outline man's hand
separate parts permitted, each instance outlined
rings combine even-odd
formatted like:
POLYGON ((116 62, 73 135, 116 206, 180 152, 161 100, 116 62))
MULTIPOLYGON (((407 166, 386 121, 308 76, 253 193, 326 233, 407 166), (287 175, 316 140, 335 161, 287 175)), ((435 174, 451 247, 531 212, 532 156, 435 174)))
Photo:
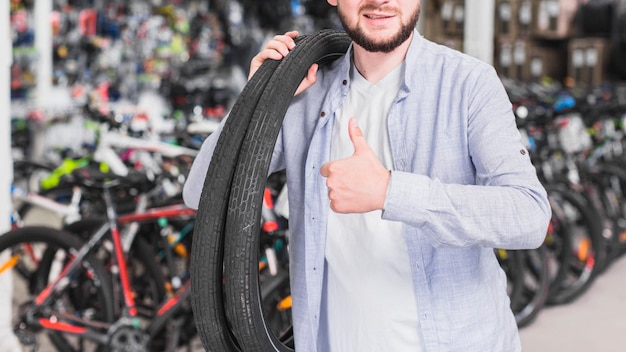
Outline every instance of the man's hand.
MULTIPOLYGON (((277 35, 267 42, 264 47, 251 61, 248 79, 249 81, 254 74, 266 59, 280 60, 286 56, 296 45, 294 40, 298 35, 298 31, 290 31, 282 35, 277 35)), ((295 95, 297 95, 311 86, 316 82, 316 75, 318 67, 318 64, 313 64, 309 69, 306 76, 301 83, 296 92, 295 95)))
POLYGON ((362 213, 380 209, 383 209, 387 188, 390 178, 390 173, 380 162, 367 143, 362 131, 357 124, 356 120, 353 116, 349 122, 349 135, 355 149, 353 156, 325 163, 321 168, 321 175, 327 178, 326 182, 331 209, 338 213, 362 213))

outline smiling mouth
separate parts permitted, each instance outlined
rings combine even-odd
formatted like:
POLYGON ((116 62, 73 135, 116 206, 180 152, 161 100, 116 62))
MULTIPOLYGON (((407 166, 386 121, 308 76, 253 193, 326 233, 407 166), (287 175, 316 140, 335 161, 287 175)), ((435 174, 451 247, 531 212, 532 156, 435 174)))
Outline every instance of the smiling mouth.
POLYGON ((375 15, 367 14, 364 16, 370 19, 377 19, 388 18, 392 16, 384 15, 375 15))

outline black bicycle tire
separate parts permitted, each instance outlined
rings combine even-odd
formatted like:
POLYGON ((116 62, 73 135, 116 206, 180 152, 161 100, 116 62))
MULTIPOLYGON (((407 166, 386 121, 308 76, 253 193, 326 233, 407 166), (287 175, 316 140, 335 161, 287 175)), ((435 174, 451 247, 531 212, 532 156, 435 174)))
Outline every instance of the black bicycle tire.
POLYGON ((196 216, 196 223, 192 241, 190 271, 192 295, 191 304, 195 322, 202 344, 207 351, 238 351, 237 343, 229 328, 223 304, 222 280, 223 276, 223 244, 225 220, 232 179, 242 142, 252 114, 269 78, 280 62, 273 60, 266 60, 249 81, 241 92, 224 124, 207 171, 196 216))
MULTIPOLYGON (((548 296, 551 290, 556 290, 554 287, 559 285, 567 274, 568 268, 566 264, 569 259, 573 246, 571 234, 572 229, 567 217, 563 212, 561 208, 558 204, 551 204, 552 212, 550 227, 542 246, 546 248, 548 259, 549 282, 548 286, 548 296)), ((550 189, 550 185, 546 188, 550 189)))
POLYGON ((291 51, 281 62, 267 84, 266 90, 257 105, 241 149, 239 160, 232 184, 226 223, 224 262, 226 299, 230 302, 227 306, 227 315, 230 319, 234 333, 243 351, 293 351, 285 345, 267 328, 263 313, 259 289, 258 264, 258 254, 262 199, 267 179, 271 157, 284 116, 296 90, 311 64, 344 55, 351 41, 345 32, 337 30, 324 30, 308 36, 291 51))
POLYGON ((495 249, 494 252, 501 268, 505 273, 507 280, 507 293, 510 303, 511 310, 515 313, 514 307, 521 301, 523 290, 523 259, 521 251, 513 250, 495 249))
POLYGON ((291 312, 291 307, 287 308, 283 307, 279 308, 278 306, 283 304, 284 300, 291 297, 291 290, 288 264, 283 268, 279 268, 277 274, 267 276, 263 279, 260 289, 262 300, 262 307, 264 314, 266 324, 270 326, 270 330, 274 331, 273 328, 281 330, 279 336, 281 343, 290 348, 294 348, 293 323, 291 312))
MULTIPOLYGON (((13 229, 0 235, 0 253, 11 247, 15 246, 21 243, 36 242, 45 243, 52 247, 58 247, 66 249, 78 249, 83 244, 76 236, 68 232, 44 226, 26 226, 21 228, 13 229)), ((99 311, 104 322, 111 323, 115 320, 114 314, 112 290, 108 281, 106 272, 103 266, 97 259, 89 254, 85 259, 92 271, 95 278, 94 283, 98 290, 101 305, 99 311)), ((60 351, 67 352, 72 350, 68 349, 64 338, 62 338, 61 333, 49 332, 52 341, 60 351)), ((42 276, 37 275, 37 278, 40 282, 36 285, 39 290, 43 288, 42 276)), ((107 350, 106 346, 101 345, 99 350, 107 350)))
MULTIPOLYGON (((614 223, 614 227, 613 240, 607 245, 611 246, 607 251, 607 264, 605 265, 605 269, 619 257, 623 254, 626 247, 622 234, 622 233, 626 231, 626 206, 624 203, 626 200, 626 171, 624 171, 624 166, 626 166, 626 162, 622 161, 616 161, 613 163, 605 162, 598 164, 599 171, 602 175, 610 177, 617 177, 619 180, 620 193, 616 195, 620 196, 619 202, 620 209, 619 214, 614 214, 617 218, 612 219, 614 223)), ((605 184, 606 187, 611 188, 611 186, 605 184)))
POLYGON ((594 205, 600 215, 603 226, 603 239, 602 251, 596 254, 597 259, 600 265, 599 270, 600 273, 604 272, 610 265, 614 256, 613 250, 616 250, 618 242, 617 229, 616 213, 619 208, 617 195, 611 187, 611 176, 620 177, 612 174, 603 168, 600 163, 591 167, 584 167, 579 170, 584 188, 582 192, 590 194, 589 198, 594 205), (609 196, 610 192, 614 196, 609 196))
POLYGON ((513 307, 514 313, 518 327, 523 327, 528 325, 536 319, 539 313, 545 305, 548 296, 550 283, 549 279, 547 250, 545 246, 541 246, 535 249, 521 250, 524 269, 523 292, 523 300, 519 300, 517 305, 513 307), (531 284, 527 281, 529 276, 536 280, 531 284))
MULTIPOLYGON (((546 187, 549 195, 557 195, 564 201, 575 207, 583 219, 584 228, 587 230, 593 251, 601 250, 602 240, 602 225, 596 211, 583 196, 584 195, 558 185, 550 185, 546 187)), ((589 288, 599 272, 601 264, 591 260, 593 267, 580 276, 574 285, 570 285, 564 286, 565 280, 551 285, 549 295, 546 303, 550 305, 565 304, 573 301, 582 295, 589 288)))

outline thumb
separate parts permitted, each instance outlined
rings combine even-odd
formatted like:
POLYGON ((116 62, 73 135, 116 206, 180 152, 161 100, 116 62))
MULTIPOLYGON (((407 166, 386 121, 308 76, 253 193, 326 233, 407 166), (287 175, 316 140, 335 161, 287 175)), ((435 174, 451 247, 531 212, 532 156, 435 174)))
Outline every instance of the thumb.
POLYGON ((349 131, 349 136, 352 142, 355 149, 353 154, 357 154, 360 151, 366 149, 370 149, 364 136, 362 131, 358 125, 356 118, 351 117, 349 121, 349 125, 348 127, 349 131))

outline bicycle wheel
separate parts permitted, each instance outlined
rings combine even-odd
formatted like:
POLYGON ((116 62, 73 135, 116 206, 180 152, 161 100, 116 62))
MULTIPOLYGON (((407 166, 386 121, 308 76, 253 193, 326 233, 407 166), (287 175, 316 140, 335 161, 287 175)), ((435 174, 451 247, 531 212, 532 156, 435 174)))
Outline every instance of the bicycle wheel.
MULTIPOLYGON (((157 223, 147 223, 143 224, 131 247, 131 256, 135 253, 143 258, 138 262, 139 257, 129 260, 129 265, 132 273, 133 287, 140 289, 148 283, 158 288, 159 300, 151 300, 155 291, 144 293, 143 305, 146 310, 143 315, 148 321, 153 322, 161 317, 158 312, 164 302, 172 295, 179 293, 179 289, 189 280, 189 257, 186 252, 188 248, 192 248, 190 240, 193 234, 185 241, 173 246, 169 243, 168 239, 162 236, 162 230, 157 223), (165 251, 169 251, 171 262, 167 260, 168 255, 165 251)), ((191 343, 197 332, 190 304, 190 299, 184 299, 178 307, 159 331, 152 329, 148 330, 151 336, 150 351, 168 351, 191 343)), ((193 232, 193 221, 179 226, 193 232)), ((176 221, 169 221, 170 226, 176 221)))
MULTIPOLYGON (((157 251, 162 250, 163 240, 155 223, 144 223, 135 236, 127 255, 127 268, 129 275, 138 317, 148 325, 155 317, 160 304, 166 300, 168 281, 165 274, 170 272, 168 267, 157 255, 157 251)), ((183 316, 185 323, 183 331, 168 330, 167 325, 151 336, 148 346, 151 351, 165 351, 169 345, 172 338, 176 338, 176 344, 185 345, 196 335, 196 331, 192 316, 183 306, 176 316, 183 316)), ((86 240, 102 223, 102 219, 85 219, 66 226, 66 230, 76 234, 86 240)), ((108 265, 114 263, 114 254, 106 248, 112 248, 112 244, 101 245, 97 257, 108 265)), ((119 285, 114 285, 113 289, 115 301, 116 316, 120 316, 123 305, 123 294, 119 285)), ((114 284, 119 281, 113 280, 114 284)), ((107 238, 105 242, 111 239, 107 238)))
MULTIPOLYGON (((155 260, 155 254, 150 243, 142 238, 142 234, 137 234, 134 239, 127 257, 127 264, 134 295, 135 302, 139 316, 145 318, 154 314, 154 310, 159 303, 164 299, 166 294, 165 285, 165 278, 162 270, 155 260)), ((83 219, 69 225, 65 226, 65 230, 77 235, 84 241, 88 240, 95 230, 99 228, 106 219, 83 219)), ((99 246, 96 256, 100 260, 107 265, 113 265, 115 255, 110 249, 114 247, 109 236, 105 236, 103 245, 99 246)), ((119 316, 122 302, 122 295, 120 287, 111 287, 116 295, 116 314, 119 316)))
POLYGON ((311 64, 344 55, 350 43, 350 39, 343 31, 327 30, 306 37, 284 58, 270 79, 263 95, 259 101, 246 134, 233 180, 227 216, 226 227, 224 261, 227 314, 238 342, 244 351, 292 351, 270 327, 263 313, 259 279, 258 256, 262 201, 267 179, 271 157, 283 119, 292 97, 311 64))
POLYGON ((52 293, 50 303, 38 309, 32 309, 35 299, 49 281, 55 278, 81 245, 81 241, 70 233, 50 228, 33 226, 14 229, 0 236, 0 275, 11 275, 18 265, 27 268, 31 274, 27 277, 17 274, 13 275, 13 314, 14 332, 23 345, 34 347, 47 339, 60 351, 106 351, 107 347, 104 341, 97 342, 80 332, 85 330, 106 333, 106 327, 114 321, 112 294, 106 272, 101 263, 92 256, 87 256, 76 271, 72 275, 66 276, 59 289, 52 293), (46 319, 63 328, 64 332, 42 328, 40 318, 46 319), (46 249, 50 255, 44 256, 46 249))
POLYGON ((521 251, 513 250, 495 249, 494 252, 500 266, 506 275, 507 281, 507 292, 510 302, 510 306, 515 314, 515 309, 512 308, 518 306, 520 301, 521 301, 523 292, 523 275, 524 265, 521 251))
POLYGON ((290 348, 294 348, 293 329, 291 310, 292 305, 290 291, 290 284, 288 268, 281 268, 279 272, 274 275, 267 275, 262 279, 260 291, 260 295, 262 299, 261 305, 266 324, 271 332, 286 346, 290 348))
POLYGON ((547 259, 549 295, 554 286, 558 287, 567 274, 569 269, 567 264, 572 253, 573 239, 571 235, 572 231, 566 216, 562 211, 561 206, 554 202, 554 199, 550 199, 552 211, 552 215, 544 242, 542 246, 545 248, 547 259))
POLYGON ((514 313, 518 327, 524 327, 531 323, 537 316, 545 304, 549 291, 548 253, 545 245, 535 249, 519 251, 522 258, 522 268, 519 272, 522 276, 521 297, 511 305, 514 313))
POLYGON ((617 162, 613 164, 606 162, 599 165, 597 171, 599 182, 601 186, 603 204, 606 210, 607 216, 613 225, 612 234, 607 240, 607 266, 623 254, 626 247, 626 173, 623 168, 626 164, 623 162, 617 162))
POLYGON ((602 227, 601 218, 596 209, 592 207, 583 195, 558 185, 546 186, 553 208, 559 208, 556 212, 564 216, 563 221, 567 222, 570 231, 569 235, 572 242, 570 254, 561 265, 565 266, 566 273, 560 281, 551 286, 547 301, 548 304, 561 304, 570 302, 576 299, 588 289, 599 272, 601 265, 596 259, 596 253, 603 250, 602 227))

